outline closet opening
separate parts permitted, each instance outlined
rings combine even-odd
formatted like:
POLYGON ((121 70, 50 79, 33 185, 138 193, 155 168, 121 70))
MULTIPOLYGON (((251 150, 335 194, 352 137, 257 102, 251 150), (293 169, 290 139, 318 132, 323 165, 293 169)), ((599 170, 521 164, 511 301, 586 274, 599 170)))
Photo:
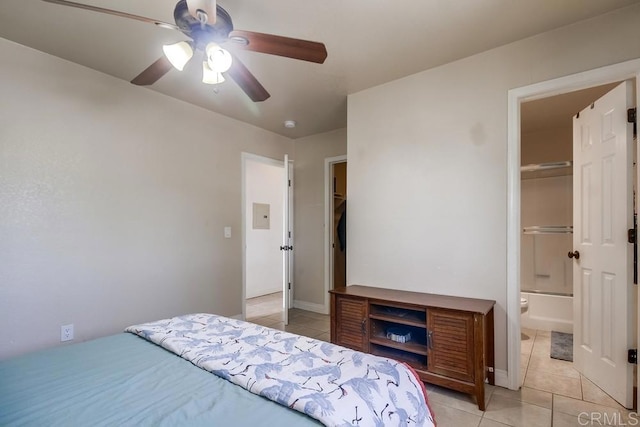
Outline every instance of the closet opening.
POLYGON ((348 234, 347 207, 347 156, 338 156, 325 159, 325 259, 324 278, 325 289, 324 309, 325 313, 329 314, 329 290, 347 286, 347 238, 348 234))

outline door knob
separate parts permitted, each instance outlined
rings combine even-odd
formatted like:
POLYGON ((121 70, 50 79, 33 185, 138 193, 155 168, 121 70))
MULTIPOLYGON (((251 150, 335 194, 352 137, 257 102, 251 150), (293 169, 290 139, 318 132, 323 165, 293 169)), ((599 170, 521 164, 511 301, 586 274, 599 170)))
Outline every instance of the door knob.
POLYGON ((569 252, 568 255, 569 258, 575 258, 576 260, 580 258, 580 254, 577 250, 573 252, 569 252))

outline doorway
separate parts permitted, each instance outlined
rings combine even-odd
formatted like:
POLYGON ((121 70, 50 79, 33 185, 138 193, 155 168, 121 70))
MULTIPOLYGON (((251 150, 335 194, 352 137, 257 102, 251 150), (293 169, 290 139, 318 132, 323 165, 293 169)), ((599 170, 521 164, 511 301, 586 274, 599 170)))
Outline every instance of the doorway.
POLYGON ((243 314, 245 319, 253 321, 268 316, 280 320, 284 319, 283 302, 283 277, 282 254, 280 248, 282 244, 284 203, 283 183, 285 179, 284 163, 270 158, 244 153, 242 154, 243 192, 242 199, 243 207, 243 314))
POLYGON ((573 184, 573 117, 619 84, 617 82, 609 84, 521 103, 521 120, 520 150, 521 154, 520 199, 521 239, 520 278, 521 294, 528 304, 523 307, 521 326, 525 328, 572 333, 573 262, 566 254, 572 250, 574 189, 573 184))
MULTIPOLYGON (((508 98, 508 178, 507 247, 507 293, 508 373, 497 373, 498 383, 514 390, 519 388, 521 357, 520 314, 521 316, 520 291, 521 270, 520 259, 521 255, 520 182, 521 167, 520 148, 520 122, 521 104, 524 102, 624 80, 636 78, 636 88, 638 84, 637 77, 640 73, 640 60, 634 60, 528 86, 510 90, 508 98)), ((638 96, 638 90, 636 90, 636 105, 638 96)))
POLYGON ((566 255, 573 252, 574 231, 573 208, 575 204, 574 169, 579 167, 574 164, 574 117, 577 113, 599 102, 600 98, 620 84, 616 82, 609 84, 521 103, 520 134, 521 169, 520 194, 521 236, 520 281, 522 306, 521 311, 521 364, 520 386, 588 401, 607 402, 609 407, 617 405, 613 399, 581 373, 582 369, 573 363, 574 358, 572 340, 579 328, 574 328, 574 260, 566 255))
POLYGON ((346 236, 347 178, 347 162, 333 163, 333 213, 334 211, 332 228, 333 240, 332 246, 333 252, 333 285, 330 289, 346 287, 346 270, 347 266, 346 255, 346 236))
POLYGON ((347 285, 347 217, 347 156, 338 156, 325 159, 325 290, 324 309, 325 313, 329 313, 329 290, 347 285))

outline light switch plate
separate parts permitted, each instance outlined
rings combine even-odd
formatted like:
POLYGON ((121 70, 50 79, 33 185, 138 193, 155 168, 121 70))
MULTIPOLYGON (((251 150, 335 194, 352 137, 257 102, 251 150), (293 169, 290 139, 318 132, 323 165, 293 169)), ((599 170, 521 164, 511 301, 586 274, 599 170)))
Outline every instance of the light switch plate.
POLYGON ((224 237, 227 238, 231 238, 231 228, 230 226, 226 226, 225 228, 224 226, 224 237))

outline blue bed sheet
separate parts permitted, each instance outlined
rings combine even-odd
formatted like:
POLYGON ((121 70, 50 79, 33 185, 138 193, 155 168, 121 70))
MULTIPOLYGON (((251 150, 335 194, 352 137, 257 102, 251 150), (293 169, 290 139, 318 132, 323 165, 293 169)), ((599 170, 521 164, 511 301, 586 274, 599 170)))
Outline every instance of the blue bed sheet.
POLYGON ((186 426, 309 426, 320 424, 303 414, 251 393, 225 380, 194 366, 189 362, 157 346, 131 334, 123 333, 83 343, 37 352, 0 362, 0 425, 69 426, 143 426, 147 425, 186 426))

